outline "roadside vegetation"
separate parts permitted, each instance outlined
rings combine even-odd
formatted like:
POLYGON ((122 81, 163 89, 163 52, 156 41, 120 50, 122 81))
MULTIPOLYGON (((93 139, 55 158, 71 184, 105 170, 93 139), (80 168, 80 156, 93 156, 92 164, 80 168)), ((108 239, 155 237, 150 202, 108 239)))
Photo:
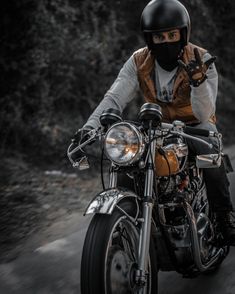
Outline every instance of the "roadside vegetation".
MULTIPOLYGON (((53 156, 55 162, 64 158, 65 150, 70 138, 77 128, 81 127, 103 96, 105 92, 110 86, 124 62, 134 50, 144 45, 139 28, 139 20, 142 9, 148 1, 128 0, 130 1, 84 0, 75 1, 71 0, 26 0, 10 1, 3 0, 1 4, 0 15, 1 32, 0 61, 1 70, 0 81, 0 119, 1 135, 0 150, 3 156, 10 152, 18 152, 40 161, 47 160, 53 156)), ((223 132, 225 143, 230 144, 234 142, 234 132, 232 126, 235 111, 233 79, 234 75, 234 46, 233 29, 230 24, 234 21, 235 2, 231 0, 225 2, 204 0, 182 1, 190 12, 192 20, 192 41, 206 48, 214 55, 218 57, 216 62, 220 77, 220 86, 217 106, 218 128, 223 132)), ((129 107, 132 113, 136 113, 143 100, 139 97, 129 107)))

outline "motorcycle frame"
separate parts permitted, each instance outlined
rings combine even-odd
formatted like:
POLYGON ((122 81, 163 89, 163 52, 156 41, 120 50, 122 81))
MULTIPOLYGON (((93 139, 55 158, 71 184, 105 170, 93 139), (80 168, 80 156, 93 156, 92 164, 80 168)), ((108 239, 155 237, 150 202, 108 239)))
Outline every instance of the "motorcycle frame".
MULTIPOLYGON (((122 210, 123 214, 127 217, 136 225, 140 224, 140 235, 138 255, 138 262, 135 277, 136 284, 142 286, 147 282, 148 266, 149 250, 151 234, 151 229, 153 220, 152 218, 154 203, 153 193, 158 191, 153 191, 154 187, 154 179, 155 175, 154 168, 154 161, 156 149, 162 146, 163 140, 160 136, 156 136, 157 131, 149 127, 149 145, 146 157, 145 166, 146 173, 145 176, 145 183, 144 192, 141 197, 137 195, 133 192, 128 190, 123 190, 117 187, 117 169, 115 168, 115 164, 112 163, 110 170, 109 184, 109 188, 96 195, 90 203, 85 211, 84 215, 93 214, 112 214, 115 208, 122 210), (118 203, 124 199, 129 199, 136 204, 136 218, 129 215, 119 207, 118 203), (141 218, 138 218, 140 209, 139 204, 141 199, 142 207, 142 213, 141 218)), ((187 216, 190 229, 190 233, 192 242, 192 253, 195 265, 200 272, 205 271, 215 263, 218 259, 224 253, 223 249, 218 250, 211 260, 207 264, 203 264, 200 254, 200 247, 197 232, 196 221, 194 213, 191 206, 185 201, 183 207, 187 216)), ((183 137, 192 137, 186 134, 182 134, 183 137)), ((196 138, 194 139, 198 141, 203 141, 203 140, 196 138)), ((159 207, 157 207, 158 213, 159 215, 160 213, 159 207)), ((209 146, 211 145, 205 142, 203 142, 209 146)), ((174 133, 179 134, 179 131, 174 133)), ((160 228, 154 228, 157 230, 160 228)), ((169 251, 169 256, 171 255, 169 251)))

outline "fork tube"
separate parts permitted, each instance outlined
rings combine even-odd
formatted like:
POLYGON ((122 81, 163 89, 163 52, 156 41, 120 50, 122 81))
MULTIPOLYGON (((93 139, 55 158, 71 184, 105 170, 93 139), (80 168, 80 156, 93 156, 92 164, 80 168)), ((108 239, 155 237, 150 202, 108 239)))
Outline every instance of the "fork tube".
MULTIPOLYGON (((150 151, 148 157, 148 162, 146 175, 145 180, 145 186, 143 202, 142 206, 143 216, 143 221, 141 225, 140 235, 138 263, 138 269, 136 273, 136 282, 139 284, 144 284, 146 281, 147 268, 148 264, 149 256, 150 236, 151 232, 151 220, 152 216, 153 200, 152 196, 153 192, 154 170, 153 159, 154 161, 155 156, 156 144, 156 140, 152 140, 150 147, 150 151)), ((151 134, 154 134, 153 130, 151 134)))
POLYGON ((112 162, 112 164, 110 168, 109 183, 109 188, 116 188, 117 184, 117 172, 115 170, 115 166, 112 162))

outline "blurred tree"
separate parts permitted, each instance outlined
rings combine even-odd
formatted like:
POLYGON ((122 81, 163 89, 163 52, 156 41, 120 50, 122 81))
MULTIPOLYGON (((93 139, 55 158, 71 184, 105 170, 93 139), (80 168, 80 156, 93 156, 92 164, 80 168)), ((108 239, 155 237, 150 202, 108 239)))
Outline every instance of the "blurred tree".
MULTIPOLYGON (((1 73, 0 80, 0 109, 1 149, 3 153, 12 148, 24 152, 38 148, 37 156, 48 156, 52 152, 63 155, 69 139, 73 132, 85 122, 91 112, 102 98, 105 92, 110 86, 124 62, 134 50, 144 45, 140 31, 139 24, 140 15, 148 1, 131 0, 127 1, 89 0, 7 0, 3 0, 0 5, 0 27, 1 31, 0 62, 1 73)), ((234 21, 234 2, 230 0, 223 4, 216 0, 212 3, 208 0, 198 0, 190 1, 182 0, 188 9, 192 19, 192 41, 209 49, 211 53, 219 56, 217 66, 221 74, 220 101, 226 101, 226 104, 218 102, 218 112, 223 114, 227 106, 231 102, 234 92, 231 81, 234 71, 232 61, 234 57, 234 40, 231 27, 228 23, 234 21)), ((228 130, 228 117, 224 117, 218 122, 222 130, 228 130)), ((141 100, 137 98, 137 102, 131 105, 132 112, 137 112, 136 105, 140 104, 141 100)), ((230 113, 234 111, 234 106, 230 106, 230 113)))

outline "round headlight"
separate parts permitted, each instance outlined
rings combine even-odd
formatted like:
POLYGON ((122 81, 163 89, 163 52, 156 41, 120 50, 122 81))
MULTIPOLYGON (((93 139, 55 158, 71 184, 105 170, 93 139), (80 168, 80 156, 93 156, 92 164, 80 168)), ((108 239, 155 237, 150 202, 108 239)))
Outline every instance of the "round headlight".
POLYGON ((140 158, 144 151, 144 143, 143 136, 135 126, 129 123, 117 123, 110 128, 106 134, 104 145, 106 155, 110 160, 119 165, 127 165, 136 162, 140 158))

